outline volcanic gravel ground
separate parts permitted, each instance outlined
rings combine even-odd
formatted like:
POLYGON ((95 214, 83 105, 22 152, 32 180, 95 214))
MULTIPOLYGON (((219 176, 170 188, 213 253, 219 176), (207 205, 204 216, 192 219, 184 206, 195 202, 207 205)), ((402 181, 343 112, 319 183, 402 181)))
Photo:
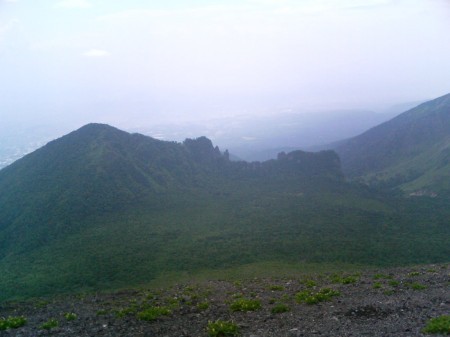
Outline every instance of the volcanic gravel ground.
POLYGON ((17 337, 49 336, 154 337, 208 337, 207 322, 219 320, 232 321, 239 326, 239 336, 247 337, 348 336, 389 336, 402 337, 425 336, 421 331, 431 318, 450 314, 450 265, 429 265, 412 268, 401 268, 364 271, 358 274, 325 274, 305 276, 294 279, 255 279, 232 282, 216 281, 178 285, 166 289, 134 290, 105 294, 70 296, 49 300, 36 300, 0 304, 0 317, 23 316, 28 320, 24 327, 0 331, 0 336, 17 337), (340 291, 340 295, 316 304, 297 303, 296 294, 303 291, 317 292, 324 288, 340 291), (230 310, 231 303, 242 298, 260 301, 261 306, 259 310, 244 312, 230 310), (171 312, 150 321, 139 319, 139 313, 153 307, 165 307, 171 312), (53 318, 58 321, 58 326, 47 330, 42 328, 42 324, 53 318), (282 313, 272 313, 272 308, 281 303, 290 310, 282 313), (67 320, 64 316, 65 312, 77 314, 75 320, 67 320))

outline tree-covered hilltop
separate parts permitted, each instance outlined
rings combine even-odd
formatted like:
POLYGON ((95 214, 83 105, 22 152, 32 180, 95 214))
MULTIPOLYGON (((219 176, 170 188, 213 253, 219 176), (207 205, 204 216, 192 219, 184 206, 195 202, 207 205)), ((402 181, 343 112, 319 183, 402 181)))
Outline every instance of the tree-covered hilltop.
POLYGON ((204 137, 187 140, 183 143, 167 142, 136 134, 130 134, 106 125, 90 124, 50 143, 0 171, 0 299, 90 289, 102 289, 134 285, 146 282, 165 273, 231 267, 253 262, 274 261, 345 262, 384 265, 445 261, 449 259, 450 235, 446 220, 450 214, 443 199, 406 200, 375 192, 367 188, 347 183, 342 175, 339 158, 334 152, 307 153, 300 151, 279 154, 278 159, 265 162, 231 162, 227 151, 223 152, 204 137))
POLYGON ((42 225, 47 226, 54 224, 63 227, 72 221, 82 220, 87 216, 128 209, 143 203, 148 207, 158 209, 165 205, 164 198, 173 198, 173 195, 228 190, 232 190, 242 185, 240 179, 258 179, 282 181, 302 176, 314 177, 319 176, 325 179, 340 180, 341 175, 338 157, 331 151, 315 154, 298 151, 288 154, 280 154, 280 159, 262 163, 230 162, 227 154, 223 153, 206 138, 188 139, 182 144, 158 140, 138 134, 130 134, 107 125, 90 124, 66 136, 52 142, 1 171, 0 176, 0 199, 2 219, 1 230, 34 222, 33 227, 42 225))

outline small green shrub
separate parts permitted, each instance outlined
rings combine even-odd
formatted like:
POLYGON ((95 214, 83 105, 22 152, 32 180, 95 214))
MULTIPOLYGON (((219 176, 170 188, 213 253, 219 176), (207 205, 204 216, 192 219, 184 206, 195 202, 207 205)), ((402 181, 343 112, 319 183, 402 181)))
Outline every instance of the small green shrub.
POLYGON ((423 290, 427 288, 428 287, 419 283, 415 282, 416 283, 412 283, 408 284, 409 287, 414 290, 423 290))
POLYGON ((207 330, 208 335, 212 337, 237 336, 239 332, 239 327, 235 323, 231 321, 227 321, 217 320, 217 321, 208 323, 207 330))
POLYGON ((348 275, 350 276, 343 277, 341 281, 342 284, 350 284, 357 283, 359 280, 359 276, 355 275, 348 275))
POLYGON ((305 286, 309 288, 313 288, 313 287, 317 286, 317 284, 314 280, 308 279, 307 279, 302 282, 305 286))
POLYGON ((51 319, 50 319, 46 322, 41 325, 40 328, 40 329, 49 330, 53 328, 58 327, 59 324, 57 320, 53 318, 51 319))
POLYGON ((339 296, 340 292, 332 289, 330 288, 325 288, 320 290, 320 291, 315 293, 309 290, 307 290, 297 293, 295 297, 297 302, 300 303, 313 304, 317 304, 317 303, 330 300, 332 297, 339 296))
POLYGON ((242 282, 240 281, 234 281, 233 284, 235 287, 242 287, 242 282))
POLYGON ((130 314, 134 314, 136 312, 136 308, 134 307, 128 307, 126 308, 125 308, 115 311, 115 313, 114 313, 116 317, 121 318, 126 316, 130 314))
POLYGON ((415 271, 414 272, 410 272, 408 275, 408 276, 413 277, 419 276, 421 274, 419 272, 415 271))
POLYGON ((76 314, 72 312, 67 312, 69 313, 65 313, 64 316, 67 321, 72 321, 76 319, 77 317, 77 315, 76 314))
POLYGON ((108 314, 108 310, 102 309, 100 311, 99 309, 96 313, 97 316, 101 316, 106 315, 108 314))
POLYGON ((352 275, 344 276, 334 275, 331 277, 331 281, 334 283, 347 284, 351 284, 355 283, 359 281, 359 275, 352 275))
POLYGON ((330 278, 331 282, 336 283, 340 283, 340 282, 342 278, 342 276, 337 274, 334 274, 330 276, 330 278))
POLYGON ((239 311, 245 312, 249 311, 253 311, 257 310, 261 308, 261 304, 259 300, 247 299, 243 298, 235 301, 230 305, 230 309, 234 312, 239 311))
POLYGON ((396 287, 400 285, 400 282, 396 280, 390 280, 388 284, 393 287, 396 287))
POLYGON ((197 304, 197 309, 201 310, 201 311, 205 310, 209 308, 209 303, 207 302, 202 302, 197 304))
POLYGON ((284 302, 289 302, 291 299, 289 295, 287 294, 283 294, 285 295, 281 296, 280 300, 284 302))
POLYGON ((0 331, 10 329, 16 329, 25 325, 27 321, 25 317, 21 316, 11 316, 7 318, 0 318, 0 331))
POLYGON ((166 316, 171 314, 171 310, 165 307, 152 307, 138 313, 137 316, 138 319, 148 321, 152 321, 162 316, 166 316))
POLYGON ((170 298, 166 299, 166 302, 171 309, 176 309, 180 307, 180 300, 177 296, 170 298))
POLYGON ((450 315, 444 315, 439 317, 433 318, 429 320, 426 326, 422 331, 422 332, 430 334, 444 334, 450 335, 450 315))
POLYGON ((379 289, 382 288, 382 283, 378 282, 375 282, 372 287, 375 289, 379 289))
POLYGON ((378 273, 380 274, 375 274, 373 277, 373 279, 377 280, 380 279, 392 279, 393 277, 393 276, 385 274, 378 273))
POLYGON ((279 303, 271 309, 271 312, 274 314, 282 313, 290 311, 290 309, 286 304, 280 303, 279 303))
POLYGON ((284 289, 284 287, 279 285, 271 285, 270 287, 269 285, 269 290, 274 291, 283 291, 284 289))
POLYGON ((313 292, 309 290, 306 290, 296 293, 295 298, 298 303, 306 302, 306 301, 308 298, 313 296, 313 292))

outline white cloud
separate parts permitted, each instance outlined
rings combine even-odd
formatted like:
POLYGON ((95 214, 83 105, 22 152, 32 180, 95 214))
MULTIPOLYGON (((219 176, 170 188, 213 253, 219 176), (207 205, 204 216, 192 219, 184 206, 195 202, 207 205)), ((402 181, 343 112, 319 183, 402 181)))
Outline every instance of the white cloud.
POLYGON ((0 37, 8 32, 12 30, 16 27, 19 26, 20 22, 18 19, 12 19, 3 25, 0 25, 0 37))
POLYGON ((108 51, 99 49, 92 49, 83 53, 82 55, 86 57, 105 57, 110 55, 110 53, 108 51))
POLYGON ((85 0, 64 0, 59 2, 55 5, 58 7, 67 8, 88 8, 92 7, 92 5, 89 1, 85 0))

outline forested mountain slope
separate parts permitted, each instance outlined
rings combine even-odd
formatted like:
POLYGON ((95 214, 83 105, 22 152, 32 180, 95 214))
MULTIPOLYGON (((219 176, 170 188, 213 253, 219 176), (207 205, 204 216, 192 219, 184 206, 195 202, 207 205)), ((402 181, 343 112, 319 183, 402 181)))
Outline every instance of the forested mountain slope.
POLYGON ((335 149, 341 158, 344 172, 351 177, 363 177, 367 182, 376 183, 393 187, 400 187, 409 192, 424 190, 435 191, 439 193, 448 193, 450 189, 450 94, 422 104, 360 135, 338 145, 335 149))
POLYGON ((339 159, 334 152, 307 153, 300 151, 280 154, 277 160, 250 163, 229 161, 227 151, 222 152, 205 137, 187 140, 183 143, 164 142, 137 134, 130 134, 106 125, 90 124, 50 143, 0 171, 0 299, 66 292, 77 290, 104 289, 142 284, 169 272, 194 272, 204 269, 219 269, 264 261, 302 261, 315 262, 332 261, 384 265, 445 261, 449 257, 450 236, 447 220, 450 215, 445 200, 406 200, 380 194, 362 186, 346 183, 341 171, 339 159))

